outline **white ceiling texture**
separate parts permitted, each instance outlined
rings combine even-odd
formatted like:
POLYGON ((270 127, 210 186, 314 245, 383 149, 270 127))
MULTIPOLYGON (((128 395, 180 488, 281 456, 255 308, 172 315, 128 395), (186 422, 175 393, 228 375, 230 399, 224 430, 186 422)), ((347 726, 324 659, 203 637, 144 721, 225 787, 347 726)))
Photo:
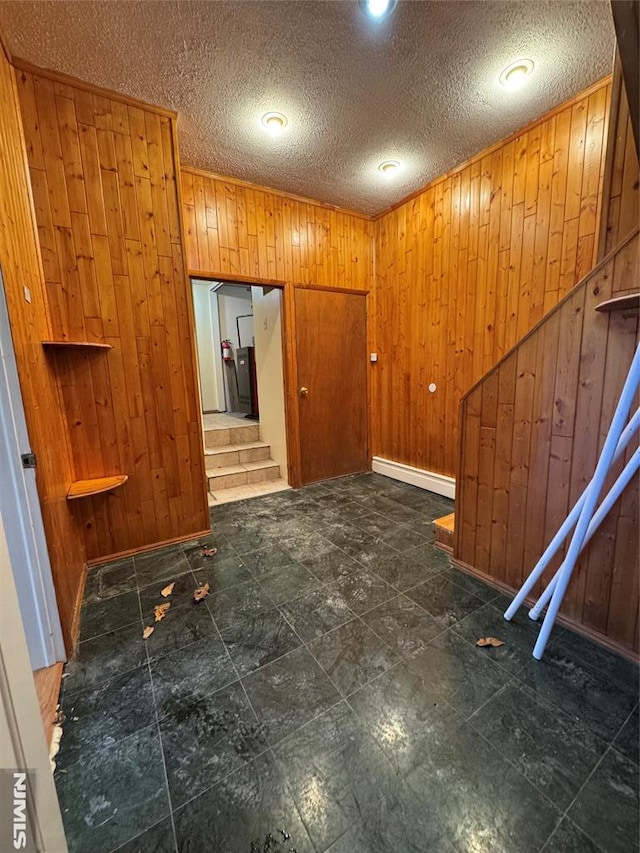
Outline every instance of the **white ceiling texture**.
POLYGON ((30 61, 177 111, 182 163, 372 214, 380 211, 611 72, 615 37, 608 3, 604 1, 466 0, 400 0, 388 19, 377 23, 366 16, 357 0, 252 0, 97 2, 0 2, 0 31, 13 54, 30 61), (523 56, 534 61, 534 70, 523 89, 507 91, 497 80, 506 65, 523 56), (289 119, 282 135, 273 140, 260 126, 261 115, 274 109, 289 119), (388 158, 402 163, 390 180, 377 169, 388 158))

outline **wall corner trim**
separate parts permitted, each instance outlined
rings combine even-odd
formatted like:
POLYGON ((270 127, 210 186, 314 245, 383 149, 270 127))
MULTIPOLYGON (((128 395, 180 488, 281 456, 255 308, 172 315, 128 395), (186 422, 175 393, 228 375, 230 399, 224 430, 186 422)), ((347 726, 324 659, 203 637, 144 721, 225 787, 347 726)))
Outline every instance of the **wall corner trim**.
POLYGON ((379 457, 372 457, 372 471, 452 499, 455 499, 456 482, 454 478, 433 472, 420 469, 401 463, 379 457))

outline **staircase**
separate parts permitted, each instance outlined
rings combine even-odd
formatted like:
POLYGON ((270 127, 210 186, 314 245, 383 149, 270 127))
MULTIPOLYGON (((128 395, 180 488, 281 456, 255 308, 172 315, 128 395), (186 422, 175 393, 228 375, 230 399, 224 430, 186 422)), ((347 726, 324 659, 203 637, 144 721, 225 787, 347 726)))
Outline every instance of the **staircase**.
POLYGON ((265 494, 288 487, 285 481, 281 479, 279 465, 270 456, 270 445, 260 440, 258 424, 239 421, 238 425, 205 429, 204 437, 205 449, 205 467, 211 504, 261 494, 265 494))

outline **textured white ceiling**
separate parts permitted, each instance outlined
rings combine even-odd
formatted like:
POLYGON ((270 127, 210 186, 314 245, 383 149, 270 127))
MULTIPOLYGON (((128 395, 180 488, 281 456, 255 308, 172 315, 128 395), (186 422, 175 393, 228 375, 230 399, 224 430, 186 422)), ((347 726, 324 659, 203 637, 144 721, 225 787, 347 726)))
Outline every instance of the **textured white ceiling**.
POLYGON ((530 0, 420 2, 401 0, 387 23, 375 24, 366 19, 355 0, 286 2, 223 0, 211 2, 0 2, 0 28, 12 53, 25 59, 178 111, 182 163, 370 213, 378 212, 586 87, 611 71, 614 37, 608 1, 600 0, 534 2, 530 0), (537 67, 528 85, 518 93, 508 93, 498 83, 498 74, 510 61, 523 56, 533 59, 537 67), (259 116, 272 109, 284 112, 290 121, 283 136, 274 141, 259 130, 259 116), (390 181, 378 172, 377 164, 388 158, 400 160, 405 168, 390 181))

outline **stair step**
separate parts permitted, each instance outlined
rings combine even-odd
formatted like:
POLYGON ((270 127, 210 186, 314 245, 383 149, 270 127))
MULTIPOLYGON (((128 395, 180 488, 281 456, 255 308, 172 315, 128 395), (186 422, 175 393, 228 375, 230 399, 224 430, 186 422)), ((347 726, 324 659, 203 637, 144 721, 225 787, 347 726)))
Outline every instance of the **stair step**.
POLYGON ((204 429, 204 438, 205 448, 211 448, 220 447, 231 444, 238 444, 259 441, 260 437, 259 432, 259 424, 253 424, 247 423, 237 427, 204 429))
POLYGON ((277 480, 280 476, 279 464, 271 459, 263 460, 247 462, 243 464, 232 465, 218 468, 211 468, 206 471, 209 490, 214 491, 226 488, 230 488, 272 480, 277 480))
POLYGON ((242 465, 253 462, 269 460, 270 456, 270 444, 259 441, 240 444, 233 444, 205 449, 205 465, 208 469, 242 465))
POLYGON ((281 478, 276 479, 254 484, 227 488, 213 492, 209 492, 208 499, 210 507, 250 498, 263 496, 286 490, 290 490, 290 487, 285 480, 281 478))
POLYGON ((435 546, 448 553, 453 553, 454 535, 454 528, 455 514, 451 513, 433 521, 434 541, 435 546))

